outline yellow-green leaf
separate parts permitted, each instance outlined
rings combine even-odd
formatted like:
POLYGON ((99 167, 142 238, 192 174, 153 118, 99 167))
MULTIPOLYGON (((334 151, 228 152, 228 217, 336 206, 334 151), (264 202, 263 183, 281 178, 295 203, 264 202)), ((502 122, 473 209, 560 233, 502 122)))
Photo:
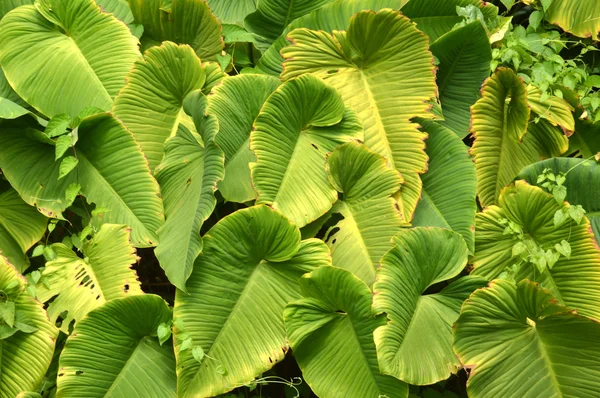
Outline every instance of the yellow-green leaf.
POLYGON ((301 29, 293 31, 288 35, 293 44, 281 50, 285 60, 282 76, 284 80, 308 73, 318 76, 337 89, 346 103, 356 112, 365 129, 365 145, 386 158, 390 165, 402 173, 406 183, 401 188, 401 202, 404 219, 411 219, 421 193, 422 184, 419 175, 425 172, 427 160, 424 142, 426 135, 418 130, 418 125, 410 120, 415 117, 432 118, 427 101, 436 96, 436 88, 432 53, 428 50, 428 38, 396 10, 385 9, 378 12, 360 12, 353 16, 347 31, 331 33, 301 29))

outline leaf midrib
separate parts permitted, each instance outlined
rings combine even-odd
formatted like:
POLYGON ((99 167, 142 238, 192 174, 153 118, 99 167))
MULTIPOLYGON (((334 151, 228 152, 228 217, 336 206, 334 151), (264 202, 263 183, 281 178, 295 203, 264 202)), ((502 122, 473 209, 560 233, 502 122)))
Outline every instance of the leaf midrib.
MULTIPOLYGON (((357 69, 360 74, 360 78, 365 88, 365 92, 370 106, 371 113, 376 121, 379 128, 378 134, 379 133, 383 132, 383 136, 386 150, 387 154, 384 156, 389 163, 392 168, 397 169, 395 164, 395 160, 393 154, 387 134, 387 129, 382 119, 379 108, 378 103, 375 99, 371 88, 363 69, 357 68, 357 69)), ((366 142, 366 136, 365 138, 365 144, 366 142)), ((367 131, 365 128, 365 133, 367 131)))
POLYGON ((92 76, 96 79, 111 104, 113 102, 112 97, 107 90, 99 76, 97 75, 95 70, 89 62, 89 61, 85 56, 78 45, 77 41, 72 36, 68 36, 61 33, 58 33, 62 36, 65 37, 68 41, 72 43, 77 50, 77 54, 80 55, 83 60, 85 60, 85 64, 91 71, 92 76))
POLYGON ((284 28, 288 26, 290 17, 291 15, 294 4, 294 0, 290 0, 287 13, 285 18, 283 26, 284 28))
POLYGON ((100 181, 104 182, 104 186, 109 188, 109 189, 114 195, 118 200, 127 211, 134 219, 138 221, 139 225, 135 226, 139 233, 141 228, 143 231, 143 235, 149 236, 156 240, 156 239, 148 230, 145 225, 133 211, 124 201, 122 197, 118 194, 110 183, 106 180, 102 174, 94 165, 85 155, 81 150, 78 154, 78 158, 80 162, 79 168, 80 167, 83 159, 89 166, 89 168, 93 174, 97 176, 100 181))
POLYGON ((548 355, 547 351, 537 330, 535 327, 532 327, 535 338, 537 344, 546 368, 547 368, 552 384, 561 397, 563 396, 562 391, 558 382, 556 378, 556 374, 548 355))
POLYGON ((422 192, 422 197, 421 201, 426 199, 430 204, 430 208, 434 208, 433 209, 446 224, 445 228, 453 229, 449 222, 448 221, 443 215, 429 194, 426 192, 425 187, 423 187, 422 192))
POLYGON ((122 377, 125 372, 124 371, 131 363, 135 353, 138 350, 142 343, 151 338, 147 337, 149 336, 145 336, 139 340, 135 347, 131 352, 127 360, 123 366, 120 371, 111 384, 111 385, 104 395, 106 397, 110 397, 113 389, 118 385, 117 381, 119 381, 122 377))
POLYGON ((229 313, 225 321, 220 328, 219 332, 206 352, 205 358, 199 366, 190 382, 189 381, 188 386, 192 386, 197 385, 196 380, 202 371, 202 365, 214 355, 212 355, 214 347, 218 345, 219 340, 223 336, 223 332, 231 321, 239 306, 243 298, 247 293, 249 286, 253 285, 254 280, 259 273, 260 267, 265 265, 266 261, 263 260, 254 266, 254 270, 251 273, 235 304, 229 313))
POLYGON ((368 260, 368 261, 373 279, 375 277, 377 267, 371 260, 371 255, 367 246, 361 230, 358 225, 356 220, 355 213, 352 207, 349 203, 345 202, 341 202, 349 211, 351 217, 350 219, 354 228, 356 229, 360 238, 361 247, 363 252, 368 260))
MULTIPOLYGON (((369 375, 370 375, 374 385, 376 386, 379 392, 381 392, 381 389, 374 374, 372 370, 372 366, 367 357, 361 344, 360 345, 360 340, 353 322, 350 316, 348 315, 345 317, 350 324, 350 328, 352 331, 354 336, 354 340, 357 345, 360 352, 366 364, 369 371, 369 375)), ((344 322, 343 318, 340 322, 344 322)))

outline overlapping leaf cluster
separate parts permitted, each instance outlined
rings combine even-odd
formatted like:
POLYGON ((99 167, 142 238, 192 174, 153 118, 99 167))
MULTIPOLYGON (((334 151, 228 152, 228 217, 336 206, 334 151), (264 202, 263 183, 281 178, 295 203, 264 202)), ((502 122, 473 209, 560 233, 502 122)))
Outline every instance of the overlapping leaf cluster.
POLYGON ((273 366, 293 354, 309 397, 402 397, 439 392, 444 381, 467 369, 466 393, 471 397, 600 396, 600 237, 597 102, 596 68, 585 66, 585 54, 595 52, 600 9, 590 0, 575 8, 568 0, 503 2, 503 8, 476 0, 277 0, 11 0, 0 5, 0 397, 213 397, 244 387, 247 393, 270 383, 299 384, 278 378, 273 366), (576 45, 585 49, 560 64, 568 36, 550 23, 582 38, 576 45), (174 293, 151 294, 155 285, 172 285, 174 293), (510 19, 529 14, 527 29, 510 19))

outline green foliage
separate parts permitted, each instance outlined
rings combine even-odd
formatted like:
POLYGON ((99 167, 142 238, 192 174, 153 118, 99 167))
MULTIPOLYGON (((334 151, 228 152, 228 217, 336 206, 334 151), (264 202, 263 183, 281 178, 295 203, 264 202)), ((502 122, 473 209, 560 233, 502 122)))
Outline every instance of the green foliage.
POLYGON ((600 4, 595 0, 153 0, 3 0, 0 9, 0 398, 103 397, 222 397, 367 398, 600 397, 600 89, 600 4))

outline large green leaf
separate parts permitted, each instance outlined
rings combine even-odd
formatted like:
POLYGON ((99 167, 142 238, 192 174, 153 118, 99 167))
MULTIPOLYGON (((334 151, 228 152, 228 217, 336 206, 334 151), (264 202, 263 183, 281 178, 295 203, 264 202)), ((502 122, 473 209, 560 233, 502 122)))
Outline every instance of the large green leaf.
POLYGON ((401 8, 401 12, 417 24, 418 29, 426 33, 430 37, 431 42, 435 42, 438 38, 451 31, 456 24, 463 21, 463 17, 459 16, 457 12, 457 7, 463 7, 474 6, 480 9, 485 18, 491 19, 495 19, 498 13, 498 8, 491 3, 487 3, 480 0, 446 0, 442 1, 436 0, 411 0, 401 8))
POLYGON ((254 122, 266 100, 280 84, 279 79, 270 76, 252 75, 240 75, 222 80, 222 84, 215 87, 209 97, 208 113, 216 116, 219 121, 219 131, 215 140, 225 153, 225 179, 218 184, 220 192, 226 200, 236 202, 247 202, 256 198, 256 193, 252 185, 249 164, 256 160, 254 154, 250 149, 250 135, 254 122))
POLYGON ((3 0, 0 4, 0 19, 10 11, 13 9, 23 5, 29 5, 34 4, 34 0, 3 0))
POLYGON ((96 2, 104 12, 107 12, 112 14, 118 19, 123 22, 127 25, 134 36, 139 38, 143 32, 143 26, 135 23, 133 15, 129 6, 128 0, 95 0, 96 2))
POLYGON ((98 224, 104 223, 127 224, 132 228, 132 240, 137 247, 155 246, 157 240, 156 231, 163 222, 163 208, 159 193, 158 183, 153 178, 139 146, 120 121, 110 114, 99 114, 84 120, 78 128, 79 139, 74 149, 69 150, 72 156, 76 156, 80 163, 75 170, 62 179, 58 180, 60 161, 55 161, 55 149, 51 140, 38 130, 12 128, 2 129, 3 144, 0 150, 0 166, 11 184, 28 204, 37 206, 40 211, 49 217, 59 217, 64 209, 70 205, 65 196, 65 191, 70 184, 77 183, 81 184, 81 193, 91 202, 102 208, 110 210, 93 219, 98 224), (23 162, 27 163, 31 167, 23 168, 23 162))
POLYGON ((543 288, 547 289, 558 299, 560 303, 577 310, 580 314, 600 320, 600 250, 595 240, 588 220, 585 217, 579 225, 570 219, 557 226, 554 225, 554 213, 567 205, 558 204, 554 198, 540 188, 530 185, 523 181, 518 181, 502 191, 498 206, 490 206, 477 216, 476 223, 475 254, 473 262, 474 268, 473 273, 492 280, 518 260, 512 257, 512 248, 519 240, 515 234, 504 234, 506 226, 501 219, 514 222, 522 228, 525 236, 533 241, 544 250, 552 249, 564 239, 570 244, 571 252, 569 259, 562 255, 552 268, 540 274, 535 265, 528 263, 521 265, 519 273, 515 276, 517 281, 527 278, 540 284, 543 288))
POLYGON ((0 97, 0 119, 15 119, 20 117, 29 113, 29 111, 25 108, 12 101, 5 98, 0 97))
MULTIPOLYGON (((202 249, 202 241, 200 235, 201 226, 214 210, 216 203, 214 196, 218 181, 223 178, 224 168, 224 154, 212 139, 205 139, 204 146, 199 143, 200 137, 189 132, 181 126, 176 136, 169 139, 165 146, 166 156, 157 169, 157 179, 160 185, 165 208, 166 223, 158 230, 159 244, 155 251, 157 257, 171 283, 185 292, 185 282, 191 273, 194 261, 202 249)), ((219 128, 216 119, 213 115, 210 122, 213 137, 219 128)))
POLYGON ((372 286, 375 279, 375 271, 382 256, 392 247, 390 239, 406 225, 402 220, 396 201, 391 195, 397 191, 403 180, 398 172, 387 165, 385 159, 363 145, 348 143, 337 148, 328 158, 328 166, 332 185, 343 194, 343 200, 338 201, 332 210, 332 213, 339 213, 343 218, 329 230, 326 241, 331 251, 333 265, 347 269, 365 282, 368 286, 372 286))
POLYGON ((577 150, 585 158, 589 158, 596 155, 600 150, 600 123, 589 123, 591 122, 577 119, 576 124, 575 133, 569 138, 570 150, 577 150))
POLYGON ((331 261, 327 247, 320 240, 312 239, 301 242, 299 229, 280 214, 266 206, 261 205, 238 211, 224 218, 204 236, 204 248, 194 265, 194 270, 187 283, 189 295, 177 290, 174 308, 178 381, 178 392, 180 397, 212 397, 247 383, 282 359, 287 351, 287 344, 283 321, 283 310, 286 304, 301 297, 297 278, 321 265, 330 265, 331 261), (200 346, 206 354, 199 364, 188 351, 181 351, 181 339, 192 338, 194 346, 200 346))
POLYGON ((563 185, 567 188, 567 193, 566 200, 573 205, 580 205, 587 211, 586 216, 590 222, 597 242, 600 242, 600 201, 598 201, 597 196, 600 191, 600 165, 596 162, 592 160, 585 160, 573 158, 553 158, 529 166, 522 170, 518 177, 526 180, 534 186, 537 182, 537 177, 542 174, 545 169, 549 167, 556 176, 559 172, 568 173, 565 181, 563 185))
POLYGON ((111 13, 118 19, 122 21, 128 25, 132 24, 134 20, 132 13, 127 0, 94 0, 100 7, 103 11, 111 13))
POLYGON ((422 385, 432 384, 445 379, 460 368, 460 364, 452 350, 452 326, 458 317, 461 304, 474 290, 486 284, 483 278, 467 277, 456 280, 440 292, 432 294, 424 294, 427 289, 434 284, 452 279, 462 271, 467 263, 468 251, 463 238, 455 232, 438 228, 416 228, 399 233, 394 239, 395 246, 381 259, 381 263, 374 286, 374 307, 377 313, 386 312, 389 319, 388 324, 378 328, 374 334, 380 366, 383 373, 391 375, 411 384, 422 385))
POLYGON ((24 100, 45 115, 51 117, 64 112, 75 118, 83 108, 93 106, 106 110, 110 109, 114 98, 125 83, 125 76, 139 56, 136 39, 124 25, 113 16, 102 12, 93 0, 39 0, 35 6, 20 7, 7 14, 0 22, 0 64, 10 84, 24 100))
POLYGON ((600 393, 600 323, 583 317, 557 304, 553 296, 547 291, 538 289, 537 285, 526 280, 516 285, 504 280, 499 280, 491 283, 489 288, 477 290, 464 304, 454 330, 454 348, 462 363, 471 370, 467 386, 469 397, 477 398, 484 397, 597 397, 600 393))
POLYGON ((26 203, 36 207, 43 214, 51 218, 58 218, 62 217, 61 213, 70 205, 65 198, 65 191, 70 184, 75 182, 75 174, 72 173, 58 181, 60 162, 55 162, 55 151, 51 141, 40 131, 29 128, 23 128, 16 126, 5 127, 1 124, 0 131, 2 138, 2 145, 0 149, 0 168, 12 186, 26 203), (29 167, 23 167, 24 161, 29 167))
POLYGON ((147 51, 144 59, 135 63, 134 67, 127 77, 127 84, 115 100, 113 112, 133 134, 140 145, 153 171, 163 158, 165 140, 175 134, 180 123, 186 121, 187 117, 183 108, 184 99, 191 92, 202 88, 206 80, 206 72, 200 60, 189 46, 165 42, 159 47, 152 48, 147 51))
MULTIPOLYGON (((27 332, 20 330, 6 338, 0 339, 0 398, 12 398, 22 391, 31 391, 38 387, 44 376, 51 362, 58 333, 58 329, 49 321, 41 303, 32 298, 26 291, 25 286, 27 282, 5 258, 0 255, 0 290, 6 295, 6 300, 14 303, 15 315, 15 322, 23 322, 31 329, 27 332)), ((5 335, 7 326, 4 319, 0 318, 0 329, 5 335)))
POLYGON ((158 184, 151 174, 143 154, 138 144, 120 121, 110 114, 102 114, 86 119, 78 128, 79 140, 75 148, 79 161, 79 165, 76 171, 82 193, 88 201, 108 210, 100 215, 96 221, 100 223, 127 224, 132 228, 132 241, 136 247, 148 247, 155 246, 157 242, 156 230, 164 223, 163 206, 160 197, 158 184))
POLYGON ((516 177, 522 168, 540 160, 545 156, 557 156, 566 150, 567 140, 559 129, 552 126, 545 119, 537 123, 528 123, 530 113, 525 85, 510 69, 500 68, 495 75, 486 81, 482 93, 483 97, 472 107, 472 129, 475 140, 472 149, 478 177, 477 190, 482 205, 487 206, 497 203, 501 190, 516 177))
POLYGON ((163 299, 154 295, 138 295, 112 300, 92 311, 78 323, 68 340, 60 357, 57 396, 67 398, 94 397, 137 397, 176 398, 176 379, 173 347, 169 344, 160 345, 155 335, 160 324, 171 320, 171 312, 163 299))
POLYGON ((492 59, 491 48, 487 34, 480 21, 476 21, 454 30, 437 39, 431 46, 432 53, 439 61, 437 76, 437 82, 444 120, 439 123, 455 132, 459 137, 464 138, 469 134, 471 115, 470 109, 479 97, 481 86, 484 81, 490 74, 490 63, 492 59))
MULTIPOLYGON (((22 107, 28 106, 14 91, 7 80, 5 74, 0 67, 0 96, 3 100, 7 100, 22 107)), ((1 114, 0 114, 0 118, 7 118, 1 114)), ((3 109, 3 106, 0 106, 0 109, 3 109)))
POLYGON ((29 113, 28 106, 11 87, 4 74, 4 73, 0 67, 0 119, 15 119, 20 117, 29 113))
POLYGON ((279 76, 283 69, 282 64, 283 59, 280 53, 281 49, 289 44, 287 37, 288 33, 297 28, 306 28, 314 30, 322 30, 327 32, 331 32, 335 30, 347 30, 350 19, 353 15, 363 10, 369 10, 378 11, 384 8, 398 9, 407 1, 403 0, 335 0, 304 16, 299 18, 287 26, 280 37, 276 40, 273 43, 260 59, 255 69, 257 72, 269 74, 275 76, 279 76))
POLYGON ((549 98, 542 101, 542 91, 538 88, 530 84, 527 88, 527 99, 532 112, 547 120, 551 124, 555 126, 560 126, 566 133, 571 134, 575 129, 575 120, 573 114, 574 108, 565 100, 553 95, 549 98))
POLYGON ((213 14, 222 22, 232 24, 242 22, 247 15, 255 11, 258 0, 239 0, 234 2, 229 0, 207 0, 213 14))
POLYGON ((595 40, 599 40, 600 26, 600 3, 595 0, 580 0, 576 1, 564 0, 553 0, 544 17, 550 22, 559 26, 566 31, 580 37, 590 37, 595 40))
POLYGON ((422 184, 419 175, 425 172, 427 160, 424 142, 426 135, 418 130, 418 125, 410 120, 415 117, 431 118, 430 106, 425 103, 436 95, 433 58, 428 49, 427 38, 405 17, 396 11, 386 9, 376 13, 363 11, 353 16, 347 31, 330 34, 323 31, 314 31, 303 29, 294 30, 288 35, 293 44, 283 49, 282 54, 285 59, 282 78, 287 79, 307 73, 320 77, 337 89, 346 103, 356 112, 365 129, 365 143, 371 150, 384 156, 391 165, 402 173, 406 183, 401 188, 401 202, 403 214, 407 221, 411 219, 421 193, 422 184))
POLYGON ((461 234, 465 240, 470 253, 474 248, 474 235, 475 215, 477 210, 476 199, 476 177, 475 166, 468 153, 468 148, 455 133, 433 121, 418 120, 423 125, 422 129, 429 134, 426 143, 426 152, 429 158, 427 173, 422 176, 423 186, 422 196, 416 209, 412 224, 416 226, 433 226, 451 229, 461 234))
POLYGON ((308 14, 312 11, 318 9, 332 0, 259 0, 256 11, 246 17, 244 24, 248 30, 266 39, 267 43, 270 44, 278 38, 289 24, 296 19, 308 14))
POLYGON ((282 85, 271 95, 262 108, 255 122, 249 146, 256 156, 256 162, 250 164, 253 185, 258 194, 257 203, 270 205, 281 212, 299 227, 303 226, 325 214, 337 199, 337 193, 328 180, 325 166, 327 154, 337 146, 345 142, 362 139, 362 127, 354 112, 345 106, 340 96, 333 87, 327 85, 315 77, 308 75, 290 81, 282 85))
POLYGON ((27 204, 22 200, 14 189, 10 188, 0 194, 0 255, 4 256, 8 261, 16 267, 18 271, 23 272, 29 265, 29 259, 25 253, 28 249, 42 238, 46 230, 47 219, 34 208, 27 204))
POLYGON ((299 279, 303 298, 288 304, 284 312, 284 319, 292 350, 306 381, 319 397, 347 397, 378 398, 384 396, 391 398, 408 397, 408 386, 394 378, 380 373, 373 336, 374 329, 385 324, 385 316, 375 314, 372 308, 372 292, 363 282, 348 271, 335 267, 321 267, 299 279))
POLYGON ((211 12, 208 4, 203 0, 128 0, 133 15, 136 22, 144 26, 144 32, 141 40, 143 48, 147 48, 165 41, 170 41, 180 44, 189 44, 203 61, 212 60, 223 50, 223 40, 221 36, 221 26, 211 12))
POLYGON ((48 307, 48 315, 52 322, 56 322, 60 315, 62 322, 61 330, 68 334, 71 321, 79 321, 90 311, 101 306, 109 300, 143 293, 135 272, 130 268, 138 259, 130 242, 130 231, 124 225, 105 224, 92 239, 84 244, 82 250, 84 258, 80 257, 68 247, 61 243, 55 243, 52 247, 57 256, 54 260, 47 262, 42 274, 43 281, 38 284, 36 290, 37 296, 42 302, 46 302, 55 297, 48 307))

